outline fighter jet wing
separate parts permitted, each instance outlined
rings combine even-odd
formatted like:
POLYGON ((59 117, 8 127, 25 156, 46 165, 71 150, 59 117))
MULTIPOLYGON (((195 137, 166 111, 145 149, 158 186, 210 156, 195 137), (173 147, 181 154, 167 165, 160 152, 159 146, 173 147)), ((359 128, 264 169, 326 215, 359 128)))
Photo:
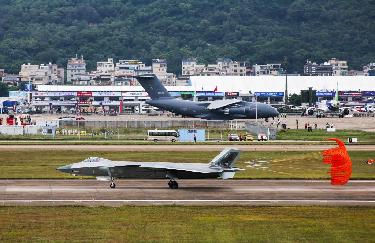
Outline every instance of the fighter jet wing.
POLYGON ((207 107, 207 109, 212 110, 223 108, 234 104, 242 102, 241 100, 234 99, 231 99, 227 100, 217 100, 210 102, 210 103, 207 107))
POLYGON ((151 169, 162 169, 169 170, 182 171, 193 172, 204 173, 221 172, 223 168, 211 168, 206 165, 208 164, 196 163, 182 163, 160 162, 146 162, 144 163, 140 162, 130 163, 132 162, 113 161, 112 168, 117 169, 115 168, 137 167, 151 169))

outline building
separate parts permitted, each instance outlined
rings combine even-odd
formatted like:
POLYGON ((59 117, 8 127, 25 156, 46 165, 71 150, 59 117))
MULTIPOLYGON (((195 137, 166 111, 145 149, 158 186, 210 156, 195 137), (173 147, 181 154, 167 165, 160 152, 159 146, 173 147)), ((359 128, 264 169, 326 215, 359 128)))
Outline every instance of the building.
POLYGON ((138 83, 136 80, 135 76, 139 75, 144 74, 152 73, 152 68, 151 66, 147 66, 142 62, 139 60, 119 60, 115 67, 115 75, 114 84, 117 85, 132 85, 130 86, 138 85, 138 83))
POLYGON ((77 58, 77 55, 75 58, 71 58, 68 60, 67 67, 67 83, 72 83, 72 79, 74 79, 74 76, 77 75, 86 74, 86 63, 82 55, 81 58, 77 58))
POLYGON ((64 69, 59 67, 55 64, 50 63, 46 65, 45 64, 35 65, 29 63, 27 64, 22 64, 21 67, 19 74, 22 83, 23 82, 30 82, 34 85, 53 84, 63 84, 64 82, 64 69))
POLYGON ((246 76, 248 67, 245 62, 241 62, 233 61, 227 58, 221 58, 217 59, 217 64, 208 64, 206 65, 197 63, 197 59, 193 58, 189 58, 182 61, 182 76, 246 76))
POLYGON ((2 78, 2 82, 8 85, 9 86, 18 86, 18 85, 20 82, 20 76, 15 74, 5 74, 2 78))
POLYGON ((348 72, 348 76, 364 76, 364 74, 365 76, 364 71, 353 70, 349 70, 348 72))
POLYGON ((153 59, 152 62, 152 73, 154 73, 163 84, 169 86, 175 86, 176 84, 176 75, 172 73, 168 73, 167 70, 167 61, 164 59, 153 59))
POLYGON ((284 71, 281 64, 270 64, 260 65, 257 64, 253 65, 253 72, 255 76, 260 76, 267 75, 278 76, 284 73, 284 71))
POLYGON ((97 62, 97 73, 101 75, 103 74, 108 75, 113 75, 115 70, 114 61, 113 63, 113 58, 108 58, 107 62, 97 62))
POLYGON ((333 66, 327 62, 326 62, 322 64, 317 64, 316 62, 312 62, 308 60, 307 60, 305 65, 304 66, 304 75, 307 76, 333 76, 333 66))
POLYGON ((365 76, 375 76, 375 63, 369 63, 369 64, 363 67, 363 71, 365 76))
POLYGON ((333 76, 347 76, 348 74, 348 66, 347 61, 341 60, 335 59, 337 58, 333 58, 329 60, 328 63, 332 66, 333 76))
MULTIPOLYGON (((133 112, 140 113, 146 113, 154 109, 144 102, 149 99, 148 95, 141 86, 79 86, 39 85, 36 91, 32 91, 32 106, 41 111, 46 112, 99 113, 129 113, 133 112)), ((171 95, 177 97, 184 99, 205 101, 206 100, 229 99, 235 98, 245 100, 253 100, 256 95, 258 101, 263 102, 273 102, 277 103, 282 101, 285 89, 285 77, 281 76, 239 76, 235 77, 231 76, 190 76, 189 86, 165 86, 171 95)), ((375 81, 375 77, 357 76, 336 76, 328 77, 300 76, 290 76, 288 80, 290 94, 299 94, 303 90, 308 90, 310 87, 316 91, 316 96, 320 98, 333 98, 338 83, 340 100, 346 101, 357 100, 367 101, 369 98, 374 99, 375 95, 374 85, 375 81)))
POLYGON ((0 69, 0 78, 3 78, 5 75, 5 70, 4 69, 0 69))

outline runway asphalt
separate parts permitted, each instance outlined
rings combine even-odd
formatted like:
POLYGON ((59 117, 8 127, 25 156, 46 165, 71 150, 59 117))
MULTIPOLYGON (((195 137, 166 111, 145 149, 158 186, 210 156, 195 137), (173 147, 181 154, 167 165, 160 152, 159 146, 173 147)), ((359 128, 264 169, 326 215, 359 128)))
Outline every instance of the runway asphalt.
MULTIPOLYGON (((191 145, 187 146, 182 144, 171 145, 169 144, 160 144, 156 145, 0 145, 0 151, 5 150, 23 150, 27 149, 34 150, 74 150, 97 151, 219 151, 228 147, 235 147, 243 151, 320 151, 331 148, 336 147, 336 145, 320 145, 316 144, 302 145, 282 144, 246 145, 232 145, 228 144, 206 145, 198 144, 200 145, 191 145)), ((346 146, 349 151, 375 151, 375 145, 350 145, 346 146)))
POLYGON ((332 186, 328 180, 196 180, 179 180, 179 189, 168 189, 167 180, 117 180, 115 189, 109 189, 109 182, 90 180, 0 180, 0 205, 87 205, 91 206, 98 205, 116 206, 125 205, 330 205, 375 206, 375 181, 351 181, 345 186, 332 186))

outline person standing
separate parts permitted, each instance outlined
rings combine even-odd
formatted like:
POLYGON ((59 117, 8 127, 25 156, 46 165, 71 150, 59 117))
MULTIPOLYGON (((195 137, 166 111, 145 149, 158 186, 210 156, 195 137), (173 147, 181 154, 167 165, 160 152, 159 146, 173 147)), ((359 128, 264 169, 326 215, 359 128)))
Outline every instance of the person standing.
POLYGON ((194 138, 194 143, 196 143, 197 139, 195 134, 194 133, 193 140, 194 138))

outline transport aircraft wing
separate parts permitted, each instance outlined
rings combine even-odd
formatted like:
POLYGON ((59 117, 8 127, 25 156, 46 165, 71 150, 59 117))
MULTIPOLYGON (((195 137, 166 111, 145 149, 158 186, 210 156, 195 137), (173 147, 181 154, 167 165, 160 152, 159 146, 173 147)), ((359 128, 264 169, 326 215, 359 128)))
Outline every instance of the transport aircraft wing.
POLYGON ((212 110, 214 110, 222 108, 235 104, 242 102, 241 100, 234 99, 230 99, 228 100, 219 100, 211 101, 210 103, 207 107, 207 109, 212 110))

